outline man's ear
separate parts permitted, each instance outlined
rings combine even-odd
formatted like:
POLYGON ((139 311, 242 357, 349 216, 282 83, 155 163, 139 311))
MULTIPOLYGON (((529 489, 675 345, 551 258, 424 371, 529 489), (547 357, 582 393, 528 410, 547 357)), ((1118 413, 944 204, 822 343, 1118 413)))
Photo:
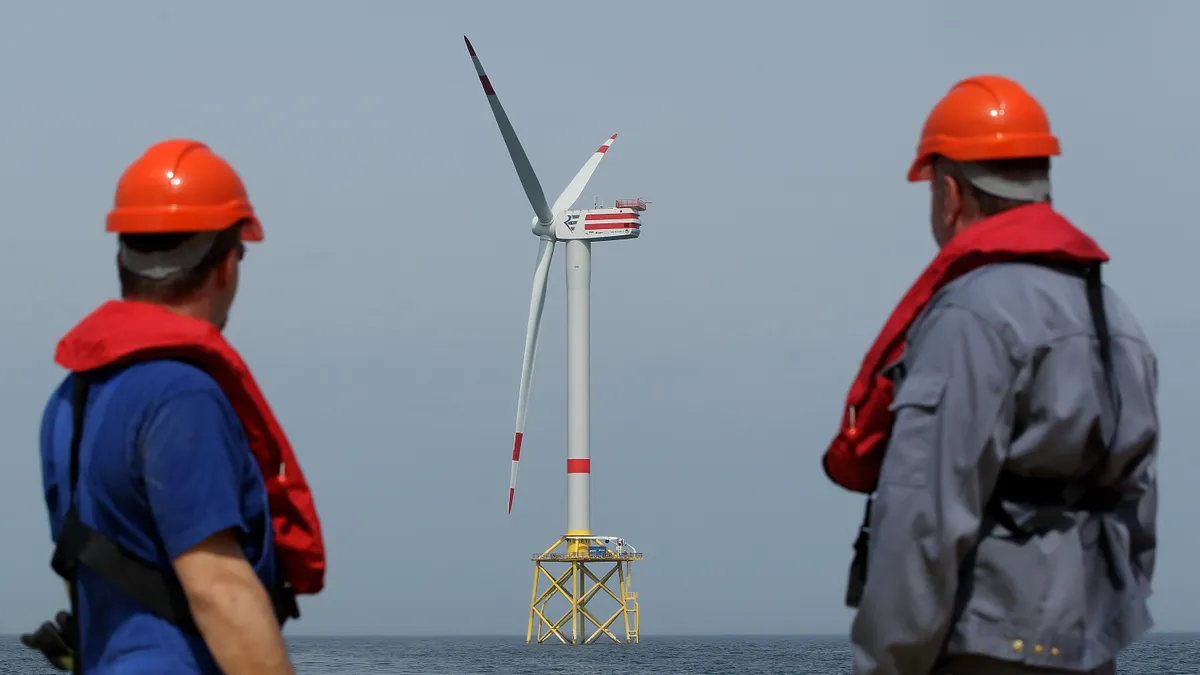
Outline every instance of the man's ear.
POLYGON ((220 264, 216 266, 213 272, 215 284, 218 290, 224 290, 230 287, 234 282, 238 262, 236 249, 228 252, 225 256, 220 264))
POLYGON ((949 226, 957 219, 963 207, 963 193, 957 179, 950 175, 944 173, 941 177, 941 214, 944 220, 943 224, 949 226))

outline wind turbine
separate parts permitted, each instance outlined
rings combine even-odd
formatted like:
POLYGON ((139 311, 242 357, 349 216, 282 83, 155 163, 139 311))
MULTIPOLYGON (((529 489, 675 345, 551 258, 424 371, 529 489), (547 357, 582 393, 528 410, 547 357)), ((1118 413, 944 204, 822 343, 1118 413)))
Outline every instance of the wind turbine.
MULTIPOLYGON (((618 134, 613 134, 592 155, 550 206, 544 192, 471 42, 464 36, 466 45, 524 191, 533 209, 532 232, 539 240, 525 340, 517 407, 507 511, 511 514, 528 407, 529 394, 551 260, 558 241, 566 244, 568 393, 567 398, 567 533, 550 549, 534 561, 553 560, 571 561, 576 587, 585 570, 580 569, 589 560, 628 562, 641 559, 641 554, 621 549, 620 554, 608 548, 605 539, 592 537, 590 518, 590 313, 591 245, 593 241, 613 241, 637 238, 640 234, 640 213, 648 207, 643 199, 617 200, 614 208, 571 209, 618 134), (568 545, 567 556, 551 556, 551 552, 565 540, 568 545)), ((567 600, 573 605, 575 634, 587 600, 577 592, 567 600)), ((627 611, 626 571, 621 575, 622 611, 627 611)), ((626 614, 627 638, 636 640, 638 629, 629 630, 629 618, 626 614)), ((550 632, 567 641, 554 625, 550 632)), ((531 608, 530 631, 536 608, 531 608)))

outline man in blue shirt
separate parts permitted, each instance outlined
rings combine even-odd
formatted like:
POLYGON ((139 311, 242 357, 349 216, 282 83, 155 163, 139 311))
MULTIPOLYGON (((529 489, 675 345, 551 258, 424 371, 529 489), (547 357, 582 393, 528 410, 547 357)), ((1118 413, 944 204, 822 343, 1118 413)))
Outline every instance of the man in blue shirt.
MULTIPOLYGON (((73 605, 79 633, 74 669, 80 673, 165 674, 292 674, 270 591, 277 576, 271 516, 263 476, 252 454, 242 422, 225 391, 205 369, 182 360, 150 358, 89 371, 78 448, 73 449, 77 373, 70 374, 52 394, 44 412, 40 437, 44 489, 53 539, 58 543, 73 504, 73 518, 169 578, 178 580, 195 630, 168 621, 84 563, 75 567, 73 605), (77 451, 77 475, 71 456, 77 451)), ((205 321, 223 329, 236 292, 244 240, 261 240, 261 231, 236 172, 204 145, 189 141, 168 141, 152 147, 126 171, 117 190, 114 215, 133 213, 125 222, 110 213, 109 230, 121 233, 118 263, 123 298, 147 309, 205 321), (158 215, 146 224, 147 203, 158 215)))

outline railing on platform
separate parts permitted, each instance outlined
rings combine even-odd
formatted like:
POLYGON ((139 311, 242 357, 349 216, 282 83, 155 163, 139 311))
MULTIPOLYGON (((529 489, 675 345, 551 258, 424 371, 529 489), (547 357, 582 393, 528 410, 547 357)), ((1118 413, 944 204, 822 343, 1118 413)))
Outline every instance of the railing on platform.
POLYGON ((632 199, 617 199, 615 203, 617 208, 628 208, 636 210, 643 211, 647 209, 647 202, 641 198, 636 198, 632 199))

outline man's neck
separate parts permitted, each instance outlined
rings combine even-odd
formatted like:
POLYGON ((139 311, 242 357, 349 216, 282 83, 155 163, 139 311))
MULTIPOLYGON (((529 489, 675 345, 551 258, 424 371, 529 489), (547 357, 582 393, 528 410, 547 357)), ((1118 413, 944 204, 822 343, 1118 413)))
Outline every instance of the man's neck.
MULTIPOLYGON (((211 323, 215 323, 212 318, 211 303, 205 300, 194 300, 178 303, 166 303, 142 300, 138 301, 153 305, 179 315, 202 320, 211 323)), ((136 300, 136 298, 130 298, 136 300)))

